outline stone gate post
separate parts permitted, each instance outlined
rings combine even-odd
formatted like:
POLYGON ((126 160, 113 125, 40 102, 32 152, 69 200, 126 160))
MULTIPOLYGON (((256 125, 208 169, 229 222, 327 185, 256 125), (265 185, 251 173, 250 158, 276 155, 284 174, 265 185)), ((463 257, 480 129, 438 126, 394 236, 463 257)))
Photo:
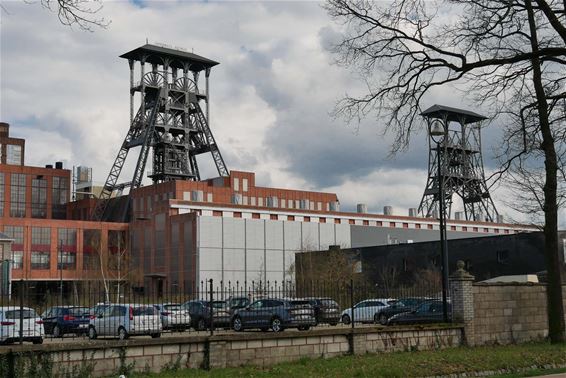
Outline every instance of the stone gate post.
POLYGON ((455 323, 460 323, 464 324, 464 332, 463 339, 465 344, 472 346, 474 345, 474 302, 472 285, 475 279, 475 277, 467 272, 464 268, 466 264, 462 261, 457 261, 457 269, 450 277, 450 293, 452 308, 452 321, 455 323))

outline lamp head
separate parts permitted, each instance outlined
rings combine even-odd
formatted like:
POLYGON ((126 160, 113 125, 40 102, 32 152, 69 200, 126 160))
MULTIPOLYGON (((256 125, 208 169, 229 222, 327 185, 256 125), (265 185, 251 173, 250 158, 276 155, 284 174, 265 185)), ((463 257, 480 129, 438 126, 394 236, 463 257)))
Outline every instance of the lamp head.
POLYGON ((431 138, 434 142, 439 143, 441 140, 446 134, 446 129, 444 124, 441 120, 437 119, 434 119, 429 125, 429 134, 431 138))

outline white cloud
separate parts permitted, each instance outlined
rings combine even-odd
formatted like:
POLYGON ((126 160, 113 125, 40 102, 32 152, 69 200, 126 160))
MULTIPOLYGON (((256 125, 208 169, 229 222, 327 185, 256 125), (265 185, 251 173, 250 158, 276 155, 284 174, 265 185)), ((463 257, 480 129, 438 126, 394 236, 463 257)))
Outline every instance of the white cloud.
MULTIPOLYGON (((355 80, 355 74, 331 64, 334 58, 328 51, 329 43, 336 39, 336 27, 316 2, 211 2, 147 1, 142 8, 126 1, 105 1, 104 16, 113 20, 108 29, 87 33, 60 25, 55 14, 48 12, 39 5, 16 2, 4 3, 10 13, 1 20, 0 120, 12 124, 12 135, 28 138, 27 162, 39 166, 63 159, 67 165, 92 165, 95 181, 103 182, 129 127, 129 82, 127 62, 118 56, 145 43, 146 39, 186 48, 222 63, 213 69, 211 77, 211 126, 229 168, 257 172, 258 185, 337 192, 344 209, 354 209, 356 203, 367 203, 372 210, 381 211, 383 205, 393 205, 398 213, 406 214, 406 208, 418 206, 425 185, 427 156, 425 136, 417 133, 409 150, 394 160, 386 160, 390 140, 379 135, 380 125, 373 119, 363 120, 358 131, 328 116, 336 101, 347 92, 363 91, 363 85, 355 80)), ((459 101, 450 90, 437 90, 431 101, 457 106, 459 101)), ((209 167, 203 172, 214 176, 214 170, 209 167)))

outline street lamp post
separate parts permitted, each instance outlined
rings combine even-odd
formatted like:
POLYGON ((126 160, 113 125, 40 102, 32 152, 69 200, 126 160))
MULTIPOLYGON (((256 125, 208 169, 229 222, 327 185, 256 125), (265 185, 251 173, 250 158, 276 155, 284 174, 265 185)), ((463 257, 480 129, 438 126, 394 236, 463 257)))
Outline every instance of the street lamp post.
POLYGON ((59 274, 60 284, 60 305, 63 305, 63 249, 63 240, 61 239, 59 244, 58 259, 59 274))
POLYGON ((444 322, 449 322, 448 309, 448 271, 449 267, 448 258, 448 250, 446 232, 446 222, 444 184, 444 176, 441 167, 441 144, 447 135, 447 131, 443 122, 437 119, 430 123, 429 133, 432 141, 436 144, 437 154, 437 175, 439 203, 439 215, 440 241, 442 264, 442 291, 443 313, 443 318, 444 322))

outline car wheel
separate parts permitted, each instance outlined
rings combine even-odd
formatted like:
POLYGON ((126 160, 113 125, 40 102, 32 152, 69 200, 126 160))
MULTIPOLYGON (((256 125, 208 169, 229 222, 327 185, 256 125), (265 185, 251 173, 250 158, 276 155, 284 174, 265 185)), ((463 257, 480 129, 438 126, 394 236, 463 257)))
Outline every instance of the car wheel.
POLYGON ((281 322, 281 321, 278 317, 274 317, 271 321, 271 327, 272 331, 277 332, 281 332, 283 329, 281 322))
POLYGON ((128 338, 128 334, 124 327, 120 327, 118 330, 118 336, 119 340, 126 340, 128 338))
POLYGON ((346 325, 350 324, 351 320, 349 315, 346 314, 342 316, 342 323, 346 325))
POLYGON ((150 335, 152 336, 150 337, 155 338, 159 338, 161 337, 161 333, 154 333, 150 335))
POLYGON ((308 331, 310 328, 310 326, 301 326, 297 328, 299 329, 297 330, 304 331, 308 331))
POLYGON ((52 335, 55 339, 56 338, 62 337, 62 335, 60 327, 56 325, 53 329, 52 331, 52 335))
POLYGON ((238 316, 236 316, 233 321, 232 328, 235 330, 233 331, 239 332, 243 330, 243 326, 241 318, 238 316))
POLYGON ((206 329, 206 323, 204 319, 205 318, 200 318, 197 323, 196 330, 198 331, 202 331, 206 329))
POLYGON ((260 331, 265 332, 266 332, 270 329, 266 327, 262 327, 261 329, 260 327, 260 331))
POLYGON ((97 333, 94 327, 90 326, 88 332, 88 336, 90 340, 95 340, 97 337, 97 333))
POLYGON ((387 325, 388 318, 387 318, 386 314, 383 314, 383 313, 379 315, 379 323, 382 325, 387 325))
POLYGON ((36 338, 32 340, 33 344, 43 344, 43 338, 39 337, 41 338, 36 338))

